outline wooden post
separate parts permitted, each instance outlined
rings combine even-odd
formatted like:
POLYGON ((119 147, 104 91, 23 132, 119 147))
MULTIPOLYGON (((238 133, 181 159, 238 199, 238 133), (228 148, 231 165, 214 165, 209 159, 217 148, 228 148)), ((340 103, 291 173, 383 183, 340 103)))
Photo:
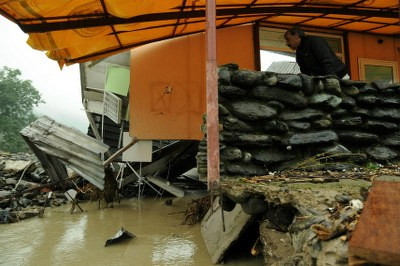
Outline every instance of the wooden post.
POLYGON ((219 187, 220 169, 219 146, 219 132, 218 109, 218 99, 217 76, 216 45, 216 0, 207 0, 206 3, 206 72, 207 118, 207 139, 208 183, 208 188, 211 189, 219 187))

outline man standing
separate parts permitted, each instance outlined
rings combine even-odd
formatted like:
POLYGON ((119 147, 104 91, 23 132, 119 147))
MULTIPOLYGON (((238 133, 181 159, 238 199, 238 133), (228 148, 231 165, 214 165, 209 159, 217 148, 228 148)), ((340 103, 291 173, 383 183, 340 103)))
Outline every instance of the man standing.
POLYGON ((343 79, 349 79, 348 71, 344 63, 337 57, 335 53, 329 45, 323 38, 316 36, 306 36, 304 32, 298 28, 294 27, 286 32, 284 36, 287 46, 293 50, 296 50, 296 60, 300 68, 301 73, 309 75, 319 76, 330 75, 334 75, 343 79))

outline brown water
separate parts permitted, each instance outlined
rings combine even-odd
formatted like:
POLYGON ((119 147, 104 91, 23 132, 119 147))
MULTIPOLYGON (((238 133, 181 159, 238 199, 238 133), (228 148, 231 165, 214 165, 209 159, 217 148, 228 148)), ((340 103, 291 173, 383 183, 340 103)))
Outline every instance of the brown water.
MULTIPOLYGON (((187 204, 178 202, 169 207, 164 204, 165 200, 143 199, 139 201, 135 199, 122 201, 113 208, 98 210, 96 203, 92 202, 81 204, 85 213, 76 212, 71 215, 69 205, 56 208, 46 208, 44 218, 33 218, 13 224, 0 225, 0 265, 7 265, 164 265, 202 265, 213 265, 201 235, 199 225, 182 225, 184 214, 182 212, 187 204), (122 226, 130 232, 136 235, 136 238, 104 248, 105 241, 115 235, 122 226)), ((229 260, 225 265, 262 265, 262 259, 240 259, 229 260)))

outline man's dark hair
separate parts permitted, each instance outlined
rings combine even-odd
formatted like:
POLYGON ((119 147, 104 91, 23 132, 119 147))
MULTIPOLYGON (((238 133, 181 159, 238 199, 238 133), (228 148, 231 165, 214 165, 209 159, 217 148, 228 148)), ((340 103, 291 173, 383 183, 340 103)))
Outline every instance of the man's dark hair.
POLYGON ((284 34, 286 35, 288 33, 292 34, 290 35, 294 35, 296 34, 301 38, 305 37, 305 35, 304 30, 303 32, 300 28, 296 27, 293 27, 293 28, 286 30, 288 31, 284 34))

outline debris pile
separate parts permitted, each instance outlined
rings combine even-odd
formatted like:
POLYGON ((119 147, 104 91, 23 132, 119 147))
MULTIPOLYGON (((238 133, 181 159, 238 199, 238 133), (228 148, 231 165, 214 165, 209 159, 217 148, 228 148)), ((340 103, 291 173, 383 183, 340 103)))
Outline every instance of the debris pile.
MULTIPOLYGON (((320 154, 325 154, 327 162, 332 159, 331 154, 339 154, 335 163, 330 165, 324 164, 324 169, 335 170, 352 169, 355 164, 372 163, 384 163, 397 159, 400 153, 400 133, 398 124, 400 120, 400 83, 391 84, 387 81, 378 81, 371 83, 348 80, 340 80, 333 76, 313 77, 301 74, 280 74, 269 72, 240 69, 233 63, 219 68, 219 105, 221 174, 228 176, 251 176, 264 175, 272 171, 290 169, 305 159, 320 154)), ((207 174, 207 158, 206 139, 200 142, 197 158, 198 171, 204 178, 207 174)))
POLYGON ((59 206, 67 202, 63 191, 53 191, 47 186, 51 181, 34 155, 23 153, 13 154, 0 152, 0 224, 5 223, 10 223, 33 217, 42 215, 45 207, 59 206))
MULTIPOLYGON (((266 265, 272 265, 284 262, 295 265, 301 262, 305 265, 347 265, 348 259, 347 253, 348 245, 348 240, 354 228, 371 184, 367 176, 358 178, 357 173, 349 174, 353 178, 346 178, 342 176, 337 180, 339 173, 317 172, 295 172, 287 173, 283 173, 252 178, 226 179, 222 182, 223 196, 237 204, 240 204, 244 212, 258 218, 260 222, 260 239, 263 244, 263 254, 266 265), (320 179, 322 175, 333 180, 329 182, 320 180, 316 182, 310 182, 310 179, 320 179)), ((358 174, 362 175, 361 170, 358 174)))
POLYGON ((361 212, 368 197, 372 182, 385 176, 400 177, 400 164, 392 164, 385 167, 371 168, 358 168, 351 171, 344 171, 338 172, 322 170, 316 171, 285 171, 261 176, 246 178, 229 178, 221 181, 222 195, 228 203, 224 210, 229 211, 236 205, 240 205, 244 212, 256 218, 260 223, 259 227, 260 239, 263 245, 263 254, 266 265, 348 265, 349 261, 348 249, 350 239, 355 228, 361 212))

